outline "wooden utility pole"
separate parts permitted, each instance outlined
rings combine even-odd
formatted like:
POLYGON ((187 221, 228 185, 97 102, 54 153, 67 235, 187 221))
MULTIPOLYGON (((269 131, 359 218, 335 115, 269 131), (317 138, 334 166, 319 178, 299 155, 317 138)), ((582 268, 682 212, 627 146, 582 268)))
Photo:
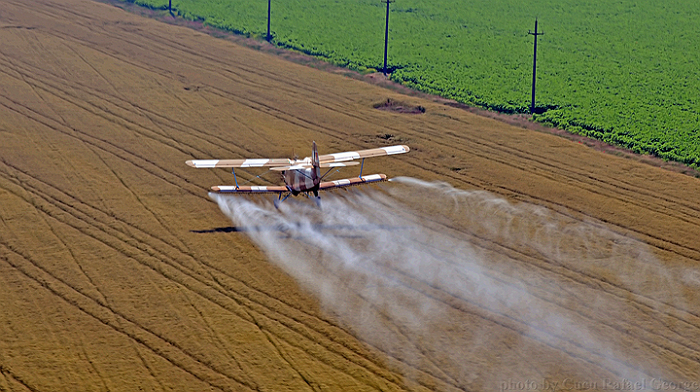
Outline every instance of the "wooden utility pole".
POLYGON ((386 11, 386 17, 385 36, 384 59, 383 75, 387 75, 387 64, 388 42, 388 35, 389 21, 390 3, 394 2, 396 0, 386 0, 382 1, 385 2, 387 6, 386 11))
POLYGON ((271 10, 271 0, 268 0, 268 9, 267 28, 267 32, 266 39, 269 43, 271 40, 270 24, 271 10))
POLYGON ((536 80, 536 66, 537 44, 537 35, 542 35, 545 33, 538 33, 538 21, 536 17, 535 28, 535 32, 530 31, 527 33, 534 36, 534 45, 533 66, 532 89, 532 94, 531 105, 530 110, 533 115, 535 111, 535 94, 536 88, 535 90, 536 80))

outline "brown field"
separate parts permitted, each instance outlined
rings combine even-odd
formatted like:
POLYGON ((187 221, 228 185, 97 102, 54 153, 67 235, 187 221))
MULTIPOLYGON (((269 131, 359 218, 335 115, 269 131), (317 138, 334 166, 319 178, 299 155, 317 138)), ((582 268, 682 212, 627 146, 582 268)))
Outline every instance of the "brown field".
MULTIPOLYGON (((597 151, 559 136, 516 127, 429 99, 402 94, 344 76, 307 67, 189 29, 140 17, 109 5, 85 0, 0 1, 0 391, 411 390, 423 391, 578 390, 625 388, 624 380, 657 389, 700 390, 700 200, 700 179, 597 151), (191 158, 283 157, 308 154, 313 139, 325 153, 404 143, 413 149, 406 155, 368 160, 364 172, 414 178, 324 195, 323 211, 295 200, 276 213, 267 198, 221 199, 235 223, 207 195, 208 186, 233 183, 230 172, 192 169, 183 163, 191 158), (386 109, 386 102, 400 103, 403 113, 386 109), (296 221, 283 211, 302 211, 296 221)), ((241 183, 260 173, 239 173, 241 183)), ((254 183, 269 184, 269 175, 254 183)))

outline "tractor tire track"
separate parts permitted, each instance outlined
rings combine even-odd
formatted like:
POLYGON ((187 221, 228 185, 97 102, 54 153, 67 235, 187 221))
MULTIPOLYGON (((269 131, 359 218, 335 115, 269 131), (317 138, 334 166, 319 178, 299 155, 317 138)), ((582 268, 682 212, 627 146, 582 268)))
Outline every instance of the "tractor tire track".
MULTIPOLYGON (((166 278, 186 288, 195 294, 206 299, 249 322, 253 321, 249 317, 251 311, 271 321, 279 323, 288 329, 316 344, 320 345, 332 355, 338 356, 343 359, 370 372, 378 372, 379 367, 367 366, 374 361, 356 352, 346 352, 350 348, 332 340, 324 343, 323 338, 328 339, 322 331, 318 331, 312 326, 305 324, 266 306, 266 305, 247 298, 242 298, 233 290, 228 290, 211 283, 203 273, 188 269, 186 265, 170 259, 165 255, 150 246, 146 247, 141 241, 133 243, 127 234, 111 234, 114 229, 103 227, 108 225, 98 221, 91 223, 93 219, 80 212, 71 212, 75 208, 60 201, 52 201, 50 197, 35 191, 31 193, 57 208, 63 213, 73 216, 80 225, 66 221, 64 217, 53 213, 46 207, 37 207, 40 211, 98 241, 147 267, 166 278), (109 237, 102 238, 92 230, 80 227, 87 223, 109 237), (157 263, 149 262, 149 258, 155 259, 171 268, 167 270, 157 263), (230 300, 244 310, 236 310, 225 303, 230 300), (195 281, 206 288, 195 289, 189 281, 195 281), (122 246, 115 245, 108 238, 120 241, 122 246), (132 250, 123 249, 124 246, 132 248, 132 250), (297 327, 301 323, 305 328, 297 327), (308 334, 310 329, 315 334, 308 334), (178 277, 180 273, 185 276, 178 277)), ((267 332, 272 333, 289 344, 305 351, 310 350, 305 346, 288 340, 271 330, 266 328, 267 332)), ((380 371, 376 375, 386 379, 389 383, 397 383, 396 379, 388 374, 382 375, 380 371)), ((23 187, 28 190, 32 187, 23 182, 23 187)), ((328 366, 337 367, 333 362, 327 362, 328 366)), ((342 369, 337 369, 345 372, 352 377, 356 376, 342 369)))
POLYGON ((38 263, 13 249, 4 242, 0 242, 1 248, 5 250, 0 258, 12 267, 68 304, 84 313, 117 332, 127 336, 175 366, 185 371, 201 381, 221 391, 233 390, 227 386, 228 382, 222 382, 221 377, 247 387, 244 382, 239 382, 233 378, 210 367, 203 362, 192 357, 174 343, 143 326, 95 300, 71 286, 66 282, 47 271, 38 263))
MULTIPOLYGON (((207 153, 181 140, 174 139, 172 135, 167 134, 162 127, 166 127, 171 130, 176 129, 186 135, 191 134, 192 128, 187 131, 187 125, 176 120, 170 119, 144 108, 131 104, 116 96, 111 96, 112 99, 106 99, 98 93, 88 90, 86 86, 79 83, 72 83, 64 82, 64 88, 56 87, 46 80, 39 81, 36 76, 41 70, 34 68, 30 70, 19 70, 15 64, 13 71, 20 73, 28 79, 37 80, 31 87, 39 88, 60 99, 77 107, 90 112, 94 110, 102 112, 101 117, 110 122, 120 125, 109 116, 115 117, 125 123, 124 127, 129 130, 169 147, 177 149, 186 155, 207 157, 207 153), (77 89, 98 99, 103 100, 121 109, 137 115, 141 112, 148 113, 147 118, 161 128, 161 132, 146 127, 94 103, 88 102, 92 110, 75 102, 82 99, 69 91, 69 89, 77 89), (186 145, 188 149, 181 149, 177 144, 186 145), (127 105, 131 106, 138 111, 129 111, 127 105), (75 100, 67 100, 66 96, 71 97, 75 100), (120 103, 115 103, 114 100, 120 100, 120 103), (38 82, 45 85, 39 87, 38 82), (154 117, 158 117, 157 121, 154 117)), ((223 139, 217 141, 209 141, 216 147, 229 151, 233 155, 252 154, 249 150, 223 139)), ((202 135, 211 136, 212 140, 216 140, 217 136, 199 128, 194 128, 198 133, 200 139, 204 139, 202 135)), ((53 77, 60 80, 54 73, 53 77)), ((0 64, 4 63, 0 59, 0 64)), ((1 71, 9 75, 6 71, 1 71)))
MULTIPOLYGON (((227 136, 194 120, 166 117, 155 103, 139 104, 130 102, 97 64, 80 54, 95 51, 106 61, 127 65, 169 88, 181 83, 199 88, 200 101, 209 102, 219 114, 231 107, 242 133, 255 134, 251 118, 291 127, 324 136, 340 145, 361 148, 367 144, 352 134, 353 127, 374 130, 382 123, 388 131, 427 144, 434 149, 522 175, 538 183, 565 183, 569 188, 629 206, 658 222, 661 215, 688 231, 698 228, 700 208, 692 199, 654 191, 652 182, 639 184, 620 176, 602 174, 599 166, 590 174, 560 157, 493 140, 476 132, 460 132, 472 125, 456 114, 446 130, 428 113, 416 126, 376 111, 357 111, 354 98, 335 94, 322 83, 308 83, 300 73, 256 66, 245 56, 208 52, 192 41, 164 32, 171 27, 118 23, 117 12, 103 10, 112 17, 105 22, 91 14, 89 3, 72 0, 64 4, 43 0, 31 5, 9 0, 4 7, 21 14, 41 14, 31 36, 61 41, 112 88, 94 88, 67 70, 64 75, 25 60, 21 51, 7 51, 0 60, 0 76, 21 80, 50 107, 55 97, 72 110, 71 116, 93 118, 123 133, 143 136, 154 149, 191 157, 211 158, 211 150, 240 155, 255 155, 261 149, 242 138, 227 136), (332 121, 316 116, 316 112, 333 113, 332 121), (345 119, 351 126, 339 126, 345 119)), ((204 257, 199 260, 180 231, 168 230, 168 221, 151 212, 162 228, 152 228, 136 218, 122 218, 80 196, 80 190, 35 171, 38 164, 1 160, 0 181, 13 185, 0 188, 22 199, 16 188, 19 183, 47 222, 57 221, 110 248, 185 290, 186 295, 204 299, 247 323, 254 323, 273 351, 312 389, 319 385, 297 366, 288 346, 372 389, 412 388, 403 382, 400 373, 383 363, 381 357, 400 362, 397 367, 412 367, 405 359, 386 353, 379 358, 367 354, 338 322, 303 308, 281 294, 280 290, 257 286, 204 257)), ((672 361, 697 370, 700 347, 694 340, 700 321, 696 306, 681 307, 663 299, 637 292, 573 264, 563 265, 536 251, 524 251, 506 242, 471 232, 465 233, 476 246, 507 258, 517 269, 532 270, 554 281, 541 287, 524 282, 531 295, 554 309, 562 309, 587 324, 642 343, 652 351, 668 352, 672 361), (636 324, 630 319, 616 320, 607 308, 598 313, 584 300, 566 302, 556 294, 567 290, 595 292, 616 303, 628 304, 640 319, 653 321, 636 324)), ((79 141, 107 165, 113 157, 131 167, 136 176, 145 176, 163 187, 196 197, 199 202, 208 202, 202 181, 142 150, 87 129, 69 127, 72 117, 61 116, 62 111, 47 112, 8 93, 0 99, 0 112, 16 113, 49 132, 68 136, 79 141)), ((692 242, 649 225, 632 225, 623 217, 610 217, 582 205, 518 186, 462 172, 452 172, 432 159, 412 159, 401 167, 460 184, 489 189, 508 196, 552 207, 559 215, 584 224, 589 219, 609 225, 613 231, 643 239, 665 256, 680 255, 684 262, 700 261, 700 249, 692 242)), ((420 276, 384 264, 384 272, 399 285, 454 309, 510 330, 514 336, 522 336, 581 360, 582 366, 612 373, 609 355, 575 343, 557 331, 532 325, 512 314, 431 284, 420 276)), ((161 350, 196 375, 207 380, 211 388, 231 387, 231 380, 216 372, 223 365, 168 346, 167 333, 155 337, 126 321, 115 323, 150 344, 151 348, 130 337, 138 349, 161 350)), ((25 271, 60 294, 103 318, 120 316, 94 305, 100 300, 91 293, 78 291, 41 268, 37 260, 24 260, 21 245, 2 243, 0 251, 25 271)), ((397 323, 390 323, 425 358, 419 369, 422 388, 468 390, 458 376, 440 368, 427 350, 397 323)), ((523 282, 494 268, 487 274, 511 289, 520 288, 523 282)), ((148 211, 142 193, 125 185, 132 174, 112 169, 112 173, 148 211)), ((229 248, 234 252, 248 249, 234 238, 229 248)), ((255 390, 255 377, 238 377, 255 390)), ((198 105, 189 106, 183 96, 181 108, 195 111, 198 105)), ((459 226, 443 225, 444 231, 461 230, 459 226)), ((359 341, 374 351, 381 350, 367 341, 359 341)), ((23 136, 6 130, 13 139, 23 136)), ((186 349, 186 342, 173 341, 186 349)), ((240 373, 241 367, 225 373, 240 373)), ((416 213, 414 220, 427 219, 416 213)), ((622 360, 621 366, 635 366, 622 360)), ((376 309, 380 317, 390 317, 376 309)))
MULTIPOLYGON (((20 179, 22 188, 52 204, 64 211, 69 213, 82 222, 94 221, 93 225, 106 233, 108 229, 96 226, 107 226, 112 230, 119 232, 119 236, 111 233, 111 236, 120 240, 124 243, 139 247, 143 251, 141 244, 148 244, 148 250, 149 256, 155 257, 240 304, 242 300, 250 301, 248 305, 253 304, 262 306, 267 312, 277 313, 276 322, 280 317, 288 318, 293 322, 302 324, 307 328, 330 340, 330 345, 339 345, 370 362, 376 362, 344 343, 349 336, 348 332, 342 329, 325 319, 305 311, 286 302, 282 299, 272 297, 268 294, 253 287, 229 273, 205 261, 195 260, 193 256, 185 250, 118 217, 112 217, 108 212, 88 204, 84 201, 35 177, 8 162, 2 162, 5 166, 25 175, 28 178, 20 179), (286 311, 260 301, 260 295, 276 303, 286 305, 286 311), (249 293, 241 292, 241 287, 233 287, 225 283, 216 274, 227 280, 233 280, 244 287, 249 293), (334 334, 329 335, 327 328, 341 332, 345 335, 342 339, 334 338, 334 334), (171 256, 169 250, 161 249, 165 246, 177 252, 181 255, 175 258, 171 256), (55 197, 47 193, 47 189, 53 189, 61 194, 55 197), (196 264, 201 264, 209 270, 197 271, 196 264), (319 321, 326 326, 320 329, 314 325, 319 321), (311 323, 303 319, 310 318, 316 322, 311 323), (132 228, 128 232, 124 230, 123 226, 132 228), (35 186, 31 182, 39 182, 41 186, 35 186), (300 312, 303 316, 294 315, 293 312, 300 312), (184 256, 187 261, 177 261, 184 256), (99 217, 91 209, 99 213, 99 217)), ((314 341, 318 341, 318 337, 313 337, 314 341)), ((155 272, 163 273, 154 268, 155 272)), ((224 306, 220 303, 213 301, 219 305, 224 306)))

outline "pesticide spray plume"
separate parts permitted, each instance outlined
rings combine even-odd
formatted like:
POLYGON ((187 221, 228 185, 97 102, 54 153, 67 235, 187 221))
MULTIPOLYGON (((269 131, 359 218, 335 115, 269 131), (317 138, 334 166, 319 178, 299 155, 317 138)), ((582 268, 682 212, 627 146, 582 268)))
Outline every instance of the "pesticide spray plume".
POLYGON ((698 329, 685 321, 686 309, 681 285, 697 285, 698 273, 678 270, 669 272, 642 241, 617 233, 603 225, 540 206, 511 202, 484 191, 464 191, 443 183, 400 177, 387 184, 324 194, 322 209, 304 201, 288 200, 277 211, 270 201, 211 194, 223 212, 261 248, 269 258, 319 299, 326 312, 373 349, 386 353, 390 365, 404 373, 406 388, 423 387, 440 390, 524 390, 567 389, 611 389, 618 383, 649 386, 654 379, 678 384, 689 381, 680 371, 655 359, 658 348, 681 354, 684 345, 694 349, 698 329), (669 346, 664 339, 674 340, 669 346))

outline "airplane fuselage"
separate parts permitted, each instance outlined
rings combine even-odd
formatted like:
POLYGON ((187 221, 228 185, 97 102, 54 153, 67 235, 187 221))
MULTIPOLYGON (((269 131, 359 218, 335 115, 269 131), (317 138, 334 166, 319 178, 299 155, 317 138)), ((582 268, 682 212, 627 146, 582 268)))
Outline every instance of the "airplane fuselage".
POLYGON ((302 192, 318 191, 319 187, 320 177, 318 173, 318 168, 309 168, 305 169, 301 169, 287 170, 281 173, 286 186, 292 194, 296 195, 302 192))

